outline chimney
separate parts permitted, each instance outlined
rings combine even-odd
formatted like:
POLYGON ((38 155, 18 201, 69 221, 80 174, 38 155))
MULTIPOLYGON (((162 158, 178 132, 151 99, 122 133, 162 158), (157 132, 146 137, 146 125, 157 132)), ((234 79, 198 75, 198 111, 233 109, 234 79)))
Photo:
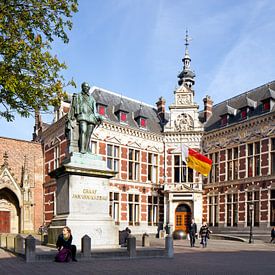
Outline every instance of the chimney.
POLYGON ((157 102, 156 101, 157 109, 157 113, 161 120, 162 121, 164 121, 165 115, 165 104, 166 102, 164 98, 162 97, 161 96, 157 102))
POLYGON ((210 96, 206 95, 207 96, 203 99, 204 105, 204 113, 203 111, 204 117, 204 122, 209 121, 207 120, 211 117, 212 113, 212 108, 213 102, 210 96))

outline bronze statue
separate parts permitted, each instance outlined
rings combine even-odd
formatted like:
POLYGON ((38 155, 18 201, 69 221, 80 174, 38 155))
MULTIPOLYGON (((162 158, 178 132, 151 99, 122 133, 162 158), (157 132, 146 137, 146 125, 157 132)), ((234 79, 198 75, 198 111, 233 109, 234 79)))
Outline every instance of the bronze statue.
POLYGON ((78 144, 79 152, 83 153, 87 153, 89 150, 89 143, 91 135, 96 127, 102 123, 103 117, 98 114, 96 107, 96 102, 92 95, 89 94, 90 86, 85 82, 81 84, 82 90, 80 94, 73 94, 70 111, 68 115, 67 130, 66 128, 68 134, 68 131, 79 131, 77 135, 73 135, 71 134, 69 139, 72 139, 72 135, 73 136, 78 136, 78 144))

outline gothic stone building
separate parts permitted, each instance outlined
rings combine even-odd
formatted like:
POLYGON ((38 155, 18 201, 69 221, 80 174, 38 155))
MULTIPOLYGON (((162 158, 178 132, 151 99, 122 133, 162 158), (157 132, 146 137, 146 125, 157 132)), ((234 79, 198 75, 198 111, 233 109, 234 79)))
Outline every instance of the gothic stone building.
POLYGON ((0 137, 0 221, 0 233, 37 233, 43 221, 43 155, 42 148, 40 143, 31 142, 13 139, 0 137))
POLYGON ((251 223, 259 232, 267 229, 275 225, 275 113, 275 81, 267 84, 222 102, 212 107, 212 101, 208 96, 205 100, 205 122, 204 126, 205 130, 202 144, 204 152, 213 160, 213 164, 211 172, 208 178, 204 182, 203 213, 204 219, 208 221, 210 225, 216 227, 215 231, 225 232, 231 230, 239 231, 249 227, 251 223), (253 203, 253 209, 249 207, 253 203))

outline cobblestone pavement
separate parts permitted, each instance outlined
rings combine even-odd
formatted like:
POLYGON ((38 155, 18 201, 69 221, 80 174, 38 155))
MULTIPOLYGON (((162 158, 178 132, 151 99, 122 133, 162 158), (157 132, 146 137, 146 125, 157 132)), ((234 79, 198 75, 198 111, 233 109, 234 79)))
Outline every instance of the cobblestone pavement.
MULTIPOLYGON (((12 254, 0 249, 0 274, 22 274, 26 275, 47 274, 54 274, 58 275, 63 274, 140 274, 217 274, 274 274, 275 268, 275 245, 259 242, 251 244, 232 241, 210 240, 207 248, 201 248, 198 243, 194 248, 189 247, 188 240, 174 241, 175 255, 173 259, 156 258, 127 260, 95 260, 88 262, 57 263, 53 262, 41 263, 25 263, 22 258, 16 257, 12 254)), ((153 240, 151 245, 158 246, 163 246, 163 240, 153 240)))

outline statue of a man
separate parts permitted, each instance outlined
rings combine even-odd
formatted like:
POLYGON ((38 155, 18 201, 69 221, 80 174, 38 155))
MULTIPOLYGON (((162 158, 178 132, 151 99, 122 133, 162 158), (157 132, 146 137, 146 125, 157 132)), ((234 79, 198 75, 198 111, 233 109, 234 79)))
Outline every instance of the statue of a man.
POLYGON ((70 110, 68 116, 68 124, 71 125, 70 130, 72 131, 74 130, 72 125, 78 124, 79 132, 79 142, 78 140, 79 147, 79 151, 84 154, 89 150, 89 143, 91 135, 95 128, 101 124, 103 119, 104 118, 97 113, 96 102, 92 95, 89 94, 90 87, 89 87, 88 83, 84 82, 81 87, 82 87, 81 93, 73 94, 70 110))

